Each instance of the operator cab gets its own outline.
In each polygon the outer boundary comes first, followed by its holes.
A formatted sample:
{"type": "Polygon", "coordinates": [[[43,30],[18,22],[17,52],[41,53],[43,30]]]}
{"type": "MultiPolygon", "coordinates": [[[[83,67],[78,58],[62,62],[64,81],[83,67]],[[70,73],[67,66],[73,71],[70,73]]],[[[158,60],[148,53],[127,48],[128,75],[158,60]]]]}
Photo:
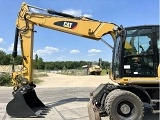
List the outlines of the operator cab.
{"type": "Polygon", "coordinates": [[[115,42],[113,54],[112,69],[112,74],[114,79],[126,77],[160,77],[160,76],[158,76],[159,63],[160,42],[159,35],[159,25],[150,25],[148,26],[143,26],[129,27],[124,29],[122,33],[117,39],[115,42]]]}

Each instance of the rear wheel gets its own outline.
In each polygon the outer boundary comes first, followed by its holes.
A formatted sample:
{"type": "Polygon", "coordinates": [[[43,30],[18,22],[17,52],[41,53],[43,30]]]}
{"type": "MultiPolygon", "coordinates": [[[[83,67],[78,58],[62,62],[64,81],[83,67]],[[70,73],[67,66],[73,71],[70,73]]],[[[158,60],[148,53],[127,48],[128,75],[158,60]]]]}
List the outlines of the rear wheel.
{"type": "Polygon", "coordinates": [[[108,94],[108,97],[106,97],[105,104],[105,109],[107,113],[110,117],[110,120],[141,120],[143,117],[143,104],[140,98],[131,92],[124,90],[116,89],[118,90],[114,90],[108,94]]]}

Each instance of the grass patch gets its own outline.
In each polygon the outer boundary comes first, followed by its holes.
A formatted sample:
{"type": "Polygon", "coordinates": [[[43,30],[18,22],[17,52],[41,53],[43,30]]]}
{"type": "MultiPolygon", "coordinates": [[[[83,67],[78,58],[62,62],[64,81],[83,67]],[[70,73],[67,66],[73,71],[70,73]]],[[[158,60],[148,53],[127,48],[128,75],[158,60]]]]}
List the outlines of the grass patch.
{"type": "Polygon", "coordinates": [[[33,83],[38,84],[42,82],[44,81],[38,78],[40,77],[48,77],[48,74],[46,73],[34,73],[33,76],[33,83]]]}
{"type": "Polygon", "coordinates": [[[11,86],[11,75],[8,73],[3,72],[5,73],[0,73],[0,86],[11,86]]]}
{"type": "Polygon", "coordinates": [[[48,74],[44,73],[35,73],[37,74],[33,74],[33,78],[40,77],[48,77],[48,74]]]}
{"type": "MultiPolygon", "coordinates": [[[[11,83],[12,76],[11,75],[11,74],[3,72],[4,73],[0,73],[0,86],[13,86],[11,83]]],[[[38,74],[33,74],[33,81],[35,84],[39,84],[40,83],[44,81],[38,78],[39,77],[47,77],[49,76],[45,73],[36,73],[38,74]]],[[[20,79],[21,81],[21,76],[20,79]]]]}
{"type": "Polygon", "coordinates": [[[107,75],[108,75],[107,72],[106,68],[105,70],[104,68],[101,73],[102,76],[107,75]]]}
{"type": "Polygon", "coordinates": [[[33,83],[35,84],[39,84],[44,81],[42,80],[37,78],[33,78],[33,83]]]}

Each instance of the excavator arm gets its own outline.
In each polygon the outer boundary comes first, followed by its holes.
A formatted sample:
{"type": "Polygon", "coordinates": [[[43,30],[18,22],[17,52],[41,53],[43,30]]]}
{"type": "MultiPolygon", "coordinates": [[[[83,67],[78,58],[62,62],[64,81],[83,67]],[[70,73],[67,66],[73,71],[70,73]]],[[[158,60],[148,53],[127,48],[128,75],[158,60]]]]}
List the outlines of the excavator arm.
{"type": "MultiPolygon", "coordinates": [[[[29,106],[29,107],[27,111],[33,111],[29,108],[45,107],[45,106],[37,97],[34,91],[34,89],[35,85],[34,85],[32,80],[33,66],[33,54],[34,32],[34,27],[35,25],[50,29],[67,33],[87,38],[94,40],[99,40],[105,35],[109,33],[112,37],[114,41],[121,31],[120,27],[113,23],[103,22],[85,17],[77,17],[67,14],[59,12],[49,9],[44,9],[33,6],[31,6],[25,3],[22,3],[16,22],[16,26],[15,37],[13,53],[12,52],[13,60],[17,55],[17,49],[18,41],[20,41],[22,57],[23,57],[23,66],[22,70],[18,72],[14,70],[14,63],[13,65],[12,82],[14,85],[14,92],[13,90],[14,99],[7,106],[7,111],[10,116],[18,117],[22,117],[37,116],[36,114],[32,114],[32,112],[28,115],[26,115],[26,110],[22,113],[22,109],[19,110],[19,113],[15,112],[14,112],[13,107],[20,106],[14,102],[19,100],[20,98],[16,97],[18,93],[18,95],[25,99],[24,101],[28,101],[27,103],[23,103],[29,106]],[[31,9],[35,9],[40,12],[32,12],[31,9]],[[39,105],[35,102],[36,103],[31,103],[30,101],[34,102],[34,101],[38,101],[39,105]],[[21,79],[19,79],[19,76],[21,76],[21,79]],[[34,99],[36,100],[30,100],[32,99],[30,98],[34,99]]],[[[18,107],[21,108],[22,106],[18,107]]]]}
{"type": "Polygon", "coordinates": [[[20,84],[16,81],[17,75],[18,75],[22,73],[23,75],[28,81],[30,84],[32,81],[32,66],[33,52],[34,32],[34,25],[40,26],[46,28],[71,34],[82,37],[89,38],[93,40],[100,40],[104,35],[109,34],[112,36],[113,40],[117,38],[115,37],[120,33],[121,29],[120,27],[112,23],[105,22],[101,22],[97,20],[92,19],[85,17],[77,17],[63,13],[57,12],[53,10],[48,9],[48,10],[43,9],[28,5],[24,2],[21,7],[17,18],[16,25],[15,41],[13,53],[13,57],[16,57],[17,53],[17,50],[18,38],[20,39],[22,55],[23,57],[23,68],[21,72],[13,72],[13,77],[12,82],[17,85],[20,84]],[[37,9],[41,11],[43,11],[43,13],[38,13],[40,12],[35,13],[30,11],[31,8],[37,9]]]}

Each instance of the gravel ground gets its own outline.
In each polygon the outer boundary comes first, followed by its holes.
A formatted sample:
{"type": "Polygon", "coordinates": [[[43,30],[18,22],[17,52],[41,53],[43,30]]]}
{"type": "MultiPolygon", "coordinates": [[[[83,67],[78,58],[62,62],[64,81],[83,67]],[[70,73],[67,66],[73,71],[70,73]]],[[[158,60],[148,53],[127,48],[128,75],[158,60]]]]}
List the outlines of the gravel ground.
{"type": "MultiPolygon", "coordinates": [[[[36,89],[35,89],[38,96],[46,105],[51,105],[52,109],[45,118],[40,120],[88,120],[87,104],[89,99],[89,93],[93,91],[99,84],[104,83],[109,83],[107,82],[113,83],[109,78],[108,76],[74,76],[62,75],[50,73],[48,73],[49,77],[43,77],[39,78],[44,81],[41,84],[37,84],[37,85],[36,89]]],[[[0,118],[4,120],[31,120],[34,118],[22,119],[10,118],[5,112],[5,108],[6,104],[14,97],[11,95],[12,89],[12,87],[0,87],[0,118]]],[[[149,107],[147,106],[146,105],[145,111],[145,115],[144,120],[158,120],[158,117],[159,118],[157,114],[152,114],[149,107]]],[[[102,118],[102,120],[109,120],[109,117],[104,117],[106,118],[102,118]]],[[[37,120],[39,119],[35,119],[33,120],[37,120]]]]}
{"type": "Polygon", "coordinates": [[[37,85],[37,87],[44,87],[42,88],[48,87],[46,88],[51,87],[97,87],[99,84],[104,83],[108,83],[108,82],[116,84],[110,80],[109,77],[110,76],[97,76],[99,75],[95,76],[93,75],[85,76],[74,76],[62,75],[58,74],[48,73],[49,77],[41,77],[40,79],[44,81],[42,83],[37,85]]]}
{"type": "MultiPolygon", "coordinates": [[[[46,88],[53,87],[66,87],[71,88],[72,86],[74,90],[74,88],[79,88],[79,89],[81,88],[85,90],[84,88],[91,88],[89,89],[93,90],[99,85],[102,83],[109,83],[107,82],[115,84],[117,83],[114,83],[114,82],[110,80],[108,75],[104,76],[96,76],[92,75],[86,76],[74,76],[62,75],[58,74],[48,73],[49,77],[45,77],[39,78],[44,81],[42,83],[37,85],[37,88],[44,88],[48,87],[46,88]]],[[[145,103],[145,107],[144,120],[159,120],[159,115],[157,114],[152,114],[150,107],[146,104],[145,103]]],[[[108,117],[104,117],[104,118],[101,119],[103,120],[109,120],[109,118],[108,117]]],[[[87,94],[89,95],[89,91],[87,94]]]]}

